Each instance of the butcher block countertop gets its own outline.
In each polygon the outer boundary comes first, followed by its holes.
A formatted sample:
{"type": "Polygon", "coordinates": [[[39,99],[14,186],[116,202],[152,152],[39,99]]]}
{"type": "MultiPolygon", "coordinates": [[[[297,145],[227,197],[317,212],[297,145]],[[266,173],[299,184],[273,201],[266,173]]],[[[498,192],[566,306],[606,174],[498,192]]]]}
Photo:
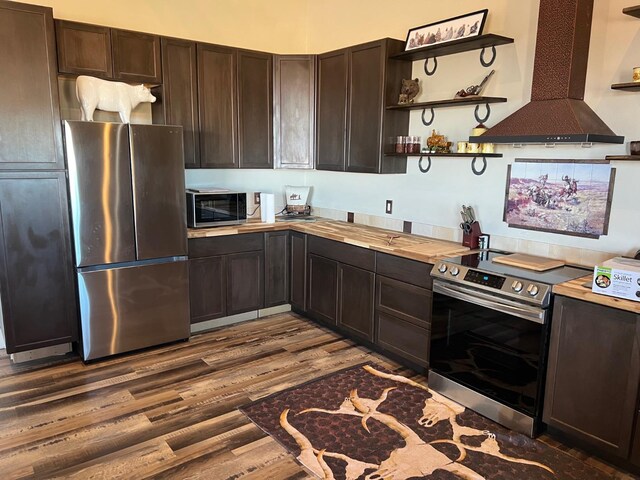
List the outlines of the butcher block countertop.
{"type": "Polygon", "coordinates": [[[588,282],[591,286],[592,279],[592,275],[579,278],[553,286],[553,293],[560,295],[590,302],[635,313],[640,315],[640,302],[616,298],[604,295],[593,293],[590,286],[588,288],[582,285],[588,282]]]}
{"type": "Polygon", "coordinates": [[[188,238],[201,238],[248,233],[286,230],[288,229],[378,251],[433,264],[438,258],[454,256],[467,252],[469,249],[457,243],[411,234],[407,234],[385,229],[340,221],[319,219],[315,222],[303,221],[283,221],[272,224],[250,221],[245,224],[227,227],[219,227],[204,229],[188,229],[188,238]]]}

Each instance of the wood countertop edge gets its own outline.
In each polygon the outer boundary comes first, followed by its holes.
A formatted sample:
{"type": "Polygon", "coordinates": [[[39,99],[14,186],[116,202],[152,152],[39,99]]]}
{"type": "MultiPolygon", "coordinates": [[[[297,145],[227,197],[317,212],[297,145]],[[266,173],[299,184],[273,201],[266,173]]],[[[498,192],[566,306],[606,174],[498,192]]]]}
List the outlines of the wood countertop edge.
{"type": "Polygon", "coordinates": [[[583,277],[559,284],[553,286],[553,294],[560,295],[567,297],[617,309],[622,310],[640,315],[640,302],[598,294],[591,291],[591,289],[583,286],[584,283],[592,281],[592,276],[588,275],[583,277]]]}

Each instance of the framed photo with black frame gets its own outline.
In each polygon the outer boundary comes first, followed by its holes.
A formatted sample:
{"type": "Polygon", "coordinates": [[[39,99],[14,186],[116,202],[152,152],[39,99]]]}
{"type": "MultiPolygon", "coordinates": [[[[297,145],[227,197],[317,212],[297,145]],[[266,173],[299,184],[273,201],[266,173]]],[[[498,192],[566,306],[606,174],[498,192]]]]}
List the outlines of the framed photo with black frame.
{"type": "Polygon", "coordinates": [[[488,8],[478,11],[443,20],[411,29],[408,31],[405,47],[405,51],[426,47],[461,39],[478,36],[482,33],[488,12],[488,8]]]}

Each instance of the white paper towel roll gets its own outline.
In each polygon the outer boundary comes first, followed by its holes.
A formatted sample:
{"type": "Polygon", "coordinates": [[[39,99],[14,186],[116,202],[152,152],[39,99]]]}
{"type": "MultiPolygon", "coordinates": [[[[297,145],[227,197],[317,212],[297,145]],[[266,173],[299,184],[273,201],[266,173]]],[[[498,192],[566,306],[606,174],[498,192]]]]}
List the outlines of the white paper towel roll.
{"type": "Polygon", "coordinates": [[[261,217],[261,221],[267,223],[275,223],[275,198],[274,194],[264,193],[260,193],[261,217]]]}

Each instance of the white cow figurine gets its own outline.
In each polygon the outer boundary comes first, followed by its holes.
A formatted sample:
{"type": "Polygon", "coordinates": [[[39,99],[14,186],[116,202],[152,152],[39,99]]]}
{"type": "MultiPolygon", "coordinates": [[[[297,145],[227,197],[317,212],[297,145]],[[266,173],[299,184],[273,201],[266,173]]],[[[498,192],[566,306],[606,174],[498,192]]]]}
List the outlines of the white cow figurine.
{"type": "Polygon", "coordinates": [[[118,112],[123,123],[130,123],[130,115],[132,110],[136,108],[139,103],[144,102],[155,102],[156,98],[151,94],[150,89],[141,84],[134,86],[119,82],[112,82],[89,76],[78,76],[76,82],[76,95],[81,106],[82,114],[82,120],[87,121],[93,121],[93,114],[96,108],[103,111],[118,112]]]}

